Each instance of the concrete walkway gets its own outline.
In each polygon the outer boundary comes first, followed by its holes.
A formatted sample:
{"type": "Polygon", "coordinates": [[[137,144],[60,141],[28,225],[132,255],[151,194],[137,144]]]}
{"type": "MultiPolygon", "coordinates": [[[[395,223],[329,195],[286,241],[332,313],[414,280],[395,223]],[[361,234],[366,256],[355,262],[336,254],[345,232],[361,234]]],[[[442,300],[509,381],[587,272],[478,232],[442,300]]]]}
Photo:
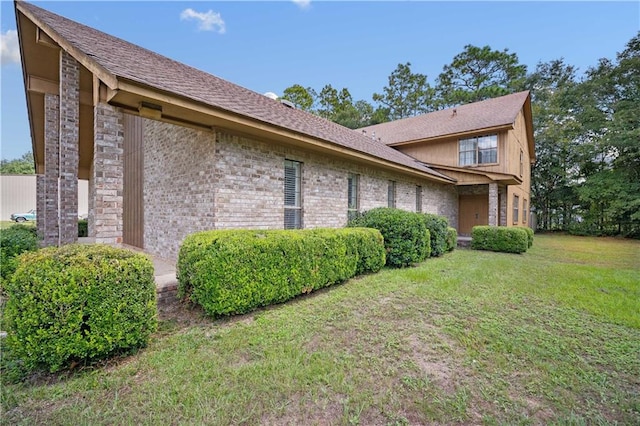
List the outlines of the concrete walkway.
{"type": "Polygon", "coordinates": [[[176,265],[174,262],[144,253],[150,257],[153,262],[155,274],[156,289],[158,301],[162,301],[169,298],[176,296],[177,286],[176,269],[176,265]]]}

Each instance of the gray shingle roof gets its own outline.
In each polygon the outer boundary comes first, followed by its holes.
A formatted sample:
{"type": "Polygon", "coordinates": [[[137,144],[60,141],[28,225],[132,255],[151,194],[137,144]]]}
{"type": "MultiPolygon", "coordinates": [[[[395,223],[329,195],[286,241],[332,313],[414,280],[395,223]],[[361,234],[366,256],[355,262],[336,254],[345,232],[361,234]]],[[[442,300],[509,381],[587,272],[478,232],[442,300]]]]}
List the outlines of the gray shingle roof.
{"type": "Polygon", "coordinates": [[[17,7],[27,11],[57,34],[86,55],[115,77],[135,82],[199,102],[209,106],[234,113],[272,125],[329,142],[342,147],[417,170],[427,174],[452,181],[455,180],[431,169],[413,158],[383,144],[372,140],[354,131],[304,111],[289,108],[274,100],[202,71],[173,60],[136,45],[86,26],[25,2],[19,2],[17,7]]]}
{"type": "Polygon", "coordinates": [[[365,130],[369,136],[375,131],[375,137],[380,138],[382,143],[389,144],[434,138],[455,134],[513,124],[529,95],[528,91],[516,93],[473,103],[399,120],[366,127],[356,131],[361,132],[365,130]]]}

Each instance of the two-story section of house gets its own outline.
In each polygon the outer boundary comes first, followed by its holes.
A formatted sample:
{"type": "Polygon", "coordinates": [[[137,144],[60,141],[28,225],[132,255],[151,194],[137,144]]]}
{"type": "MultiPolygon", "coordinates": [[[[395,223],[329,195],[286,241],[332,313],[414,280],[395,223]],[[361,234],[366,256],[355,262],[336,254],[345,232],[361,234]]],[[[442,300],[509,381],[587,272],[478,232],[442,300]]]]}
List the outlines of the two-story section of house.
{"type": "Polygon", "coordinates": [[[535,159],[530,93],[526,91],[399,120],[371,126],[357,130],[417,159],[430,167],[455,179],[458,193],[458,234],[470,235],[472,227],[477,225],[528,226],[530,210],[530,181],[531,167],[535,159]]]}

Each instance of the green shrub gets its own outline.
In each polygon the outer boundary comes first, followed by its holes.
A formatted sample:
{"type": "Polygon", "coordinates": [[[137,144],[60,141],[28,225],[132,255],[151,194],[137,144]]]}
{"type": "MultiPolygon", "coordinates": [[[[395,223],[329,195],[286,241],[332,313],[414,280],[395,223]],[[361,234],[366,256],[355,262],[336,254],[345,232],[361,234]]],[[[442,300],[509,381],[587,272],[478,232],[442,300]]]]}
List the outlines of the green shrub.
{"type": "Polygon", "coordinates": [[[83,237],[87,237],[88,235],[88,220],[86,219],[79,219],[78,222],[78,237],[82,238],[83,237]]]}
{"type": "Polygon", "coordinates": [[[534,232],[532,228],[525,226],[521,226],[523,227],[519,227],[519,228],[524,230],[527,234],[528,240],[528,248],[532,247],[534,238],[534,232]]]}
{"type": "Polygon", "coordinates": [[[187,236],[181,246],[177,264],[178,296],[200,304],[208,315],[214,316],[244,313],[259,307],[286,301],[301,294],[344,281],[358,273],[379,270],[384,264],[384,248],[382,236],[375,229],[316,229],[310,230],[269,231],[241,230],[206,231],[187,236]]]}
{"type": "Polygon", "coordinates": [[[157,328],[157,313],[153,264],[146,256],[129,251],[102,245],[68,245],[59,248],[53,247],[22,255],[18,266],[7,288],[8,298],[5,309],[5,324],[7,328],[7,344],[13,354],[23,361],[26,368],[30,370],[43,367],[55,371],[78,362],[88,362],[104,358],[113,354],[131,351],[146,345],[151,334],[157,328]]]}
{"type": "Polygon", "coordinates": [[[457,246],[457,231],[455,228],[451,227],[447,227],[447,231],[446,242],[447,251],[453,251],[457,246]]]}
{"type": "Polygon", "coordinates": [[[392,267],[405,267],[425,260],[431,252],[429,232],[426,228],[424,220],[421,214],[390,208],[376,208],[362,213],[359,217],[349,222],[349,226],[373,228],[379,230],[383,237],[386,251],[386,265],[392,267]]]}
{"type": "Polygon", "coordinates": [[[476,226],[472,230],[472,235],[471,248],[479,250],[486,250],[499,252],[516,253],[522,253],[527,251],[528,247],[528,238],[527,233],[524,229],[517,227],[476,226]]]}
{"type": "Polygon", "coordinates": [[[36,228],[33,226],[16,224],[4,229],[0,230],[0,276],[3,282],[9,279],[15,270],[18,262],[17,256],[24,252],[37,250],[38,246],[38,240],[36,234],[36,228]]]}
{"type": "Polygon", "coordinates": [[[427,213],[423,215],[423,219],[430,234],[430,246],[431,248],[430,257],[439,257],[447,251],[447,236],[448,220],[444,217],[434,214],[427,213]]]}

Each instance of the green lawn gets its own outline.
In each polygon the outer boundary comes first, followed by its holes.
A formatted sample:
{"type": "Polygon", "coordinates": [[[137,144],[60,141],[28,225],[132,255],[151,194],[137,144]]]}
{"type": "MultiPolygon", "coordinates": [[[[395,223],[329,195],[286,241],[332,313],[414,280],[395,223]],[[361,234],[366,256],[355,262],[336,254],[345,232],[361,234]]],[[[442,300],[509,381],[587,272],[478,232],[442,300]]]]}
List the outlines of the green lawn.
{"type": "Polygon", "coordinates": [[[640,424],[640,242],[635,241],[538,235],[532,248],[521,256],[460,249],[410,269],[382,271],[254,314],[214,321],[201,317],[197,311],[178,304],[163,307],[161,327],[148,348],[133,356],[64,375],[35,375],[20,383],[8,383],[7,369],[2,373],[2,424],[334,424],[393,425],[438,423],[491,424],[640,424]]]}

